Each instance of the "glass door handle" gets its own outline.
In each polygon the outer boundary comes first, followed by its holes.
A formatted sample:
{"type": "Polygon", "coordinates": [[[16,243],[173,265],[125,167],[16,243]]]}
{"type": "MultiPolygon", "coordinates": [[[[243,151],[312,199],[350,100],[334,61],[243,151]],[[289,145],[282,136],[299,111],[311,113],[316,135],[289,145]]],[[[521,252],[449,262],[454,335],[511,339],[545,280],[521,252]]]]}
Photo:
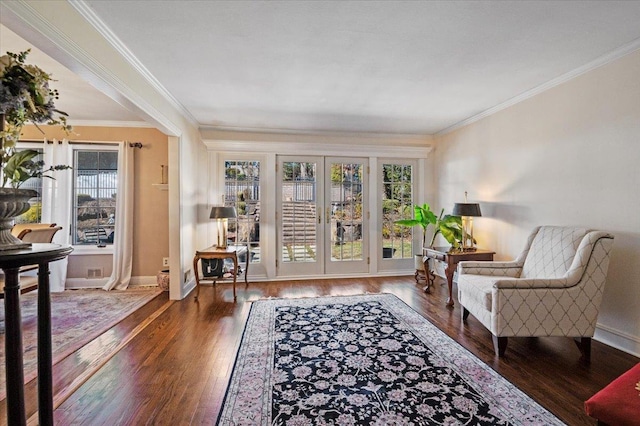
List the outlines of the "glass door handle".
{"type": "Polygon", "coordinates": [[[321,209],[319,206],[317,209],[318,220],[318,224],[321,224],[321,209]]]}

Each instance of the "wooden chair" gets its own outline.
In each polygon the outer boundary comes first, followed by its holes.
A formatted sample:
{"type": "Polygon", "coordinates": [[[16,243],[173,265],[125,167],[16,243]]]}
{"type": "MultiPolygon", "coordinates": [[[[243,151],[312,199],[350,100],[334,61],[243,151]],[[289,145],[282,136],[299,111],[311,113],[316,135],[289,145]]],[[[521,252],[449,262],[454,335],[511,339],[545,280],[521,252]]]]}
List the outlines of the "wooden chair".
{"type": "Polygon", "coordinates": [[[56,223],[18,223],[20,224],[15,224],[11,230],[12,235],[21,240],[26,233],[30,232],[35,229],[46,228],[51,228],[56,226],[56,223]]]}
{"type": "MultiPolygon", "coordinates": [[[[20,237],[19,238],[25,242],[38,243],[51,243],[54,236],[62,227],[51,224],[19,224],[26,226],[21,226],[16,231],[20,237]]],[[[38,285],[38,281],[37,276],[21,274],[24,272],[34,270],[39,267],[36,265],[30,265],[20,268],[21,273],[20,278],[20,293],[22,294],[37,289],[38,285]]],[[[0,273],[0,299],[4,298],[4,276],[0,273]]]]}
{"type": "Polygon", "coordinates": [[[51,243],[55,234],[63,228],[59,226],[52,226],[50,227],[44,227],[28,228],[21,231],[21,237],[19,237],[22,241],[34,243],[51,243]]]}

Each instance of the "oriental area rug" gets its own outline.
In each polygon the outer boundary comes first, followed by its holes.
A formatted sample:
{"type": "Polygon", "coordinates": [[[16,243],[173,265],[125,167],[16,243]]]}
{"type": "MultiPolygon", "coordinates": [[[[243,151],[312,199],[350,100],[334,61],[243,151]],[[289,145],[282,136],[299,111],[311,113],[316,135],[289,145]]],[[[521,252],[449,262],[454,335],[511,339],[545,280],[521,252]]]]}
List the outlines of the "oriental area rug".
{"type": "MultiPolygon", "coordinates": [[[[90,290],[69,290],[58,293],[51,293],[52,355],[54,365],[109,329],[162,292],[155,287],[143,288],[145,287],[118,291],[90,290]]],[[[25,384],[37,376],[37,290],[20,296],[23,340],[25,384]]],[[[2,299],[0,306],[0,399],[4,399],[6,395],[5,352],[4,348],[5,324],[4,301],[2,299]]]]}
{"type": "Polygon", "coordinates": [[[253,302],[218,422],[222,425],[289,425],[293,426],[336,425],[562,425],[561,421],[486,365],[391,293],[371,295],[295,299],[270,299],[253,302]]]}

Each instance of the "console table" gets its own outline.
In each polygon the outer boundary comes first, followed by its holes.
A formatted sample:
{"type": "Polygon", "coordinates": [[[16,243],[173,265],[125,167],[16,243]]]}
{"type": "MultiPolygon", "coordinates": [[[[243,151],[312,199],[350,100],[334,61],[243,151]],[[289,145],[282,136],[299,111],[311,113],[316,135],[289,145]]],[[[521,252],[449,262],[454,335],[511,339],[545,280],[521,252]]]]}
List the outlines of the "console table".
{"type": "MultiPolygon", "coordinates": [[[[450,307],[454,306],[452,294],[453,277],[459,261],[492,261],[495,252],[487,250],[479,249],[468,251],[456,250],[449,247],[424,247],[423,251],[425,271],[430,271],[428,261],[432,259],[444,262],[446,264],[445,273],[447,279],[448,289],[448,299],[446,305],[450,307]]],[[[425,292],[429,292],[430,280],[427,278],[427,284],[424,288],[425,292]]],[[[427,275],[432,272],[426,272],[427,275]]]]}
{"type": "Polygon", "coordinates": [[[66,257],[74,250],[69,246],[55,244],[33,243],[32,247],[14,250],[0,251],[0,267],[5,275],[4,299],[5,309],[5,338],[6,390],[7,424],[12,425],[26,425],[25,409],[22,330],[20,304],[20,288],[19,277],[20,267],[38,264],[37,342],[38,372],[38,413],[40,425],[53,425],[52,349],[51,336],[51,311],[49,277],[49,263],[66,257]]]}
{"type": "MultiPolygon", "coordinates": [[[[245,246],[229,246],[225,248],[219,248],[215,245],[203,250],[196,251],[196,252],[193,262],[193,266],[196,283],[196,291],[195,300],[198,299],[200,287],[200,279],[198,269],[198,261],[201,259],[217,259],[221,260],[230,259],[234,262],[233,283],[233,290],[234,302],[236,299],[236,285],[238,270],[238,254],[241,254],[241,249],[245,246]]],[[[245,284],[248,284],[247,279],[248,269],[250,261],[250,255],[249,250],[246,250],[246,259],[244,276],[245,284]]],[[[213,279],[214,285],[218,279],[213,279]]]]}

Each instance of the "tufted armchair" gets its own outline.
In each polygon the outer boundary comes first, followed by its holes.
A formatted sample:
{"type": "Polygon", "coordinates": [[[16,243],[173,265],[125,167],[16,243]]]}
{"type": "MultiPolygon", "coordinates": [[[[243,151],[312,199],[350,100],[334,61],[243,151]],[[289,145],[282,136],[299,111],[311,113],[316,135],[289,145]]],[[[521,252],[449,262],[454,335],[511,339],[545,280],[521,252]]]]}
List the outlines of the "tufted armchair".
{"type": "Polygon", "coordinates": [[[534,229],[528,239],[524,250],[514,262],[460,262],[458,266],[458,296],[462,309],[463,322],[471,312],[493,335],[493,343],[497,356],[504,356],[508,337],[523,336],[565,336],[574,338],[587,362],[590,358],[591,339],[594,333],[608,268],[610,251],[613,243],[613,236],[607,233],[583,228],[543,226],[534,229]]]}

